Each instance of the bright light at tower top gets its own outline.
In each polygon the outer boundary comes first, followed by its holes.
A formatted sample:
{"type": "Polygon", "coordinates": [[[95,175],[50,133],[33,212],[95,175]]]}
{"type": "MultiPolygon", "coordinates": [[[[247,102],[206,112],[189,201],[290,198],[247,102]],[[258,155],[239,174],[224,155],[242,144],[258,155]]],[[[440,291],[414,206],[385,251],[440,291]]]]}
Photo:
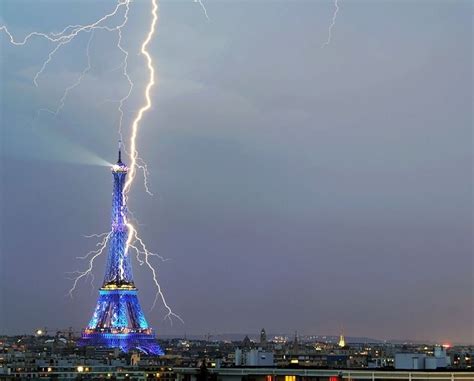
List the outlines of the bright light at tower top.
{"type": "Polygon", "coordinates": [[[112,165],[111,170],[114,172],[124,172],[124,173],[128,172],[128,168],[122,161],[122,155],[121,151],[122,143],[123,142],[119,141],[118,155],[118,159],[116,163],[112,165]]]}
{"type": "Polygon", "coordinates": [[[117,163],[112,165],[111,170],[114,172],[128,172],[128,168],[125,164],[121,163],[117,163]]]}

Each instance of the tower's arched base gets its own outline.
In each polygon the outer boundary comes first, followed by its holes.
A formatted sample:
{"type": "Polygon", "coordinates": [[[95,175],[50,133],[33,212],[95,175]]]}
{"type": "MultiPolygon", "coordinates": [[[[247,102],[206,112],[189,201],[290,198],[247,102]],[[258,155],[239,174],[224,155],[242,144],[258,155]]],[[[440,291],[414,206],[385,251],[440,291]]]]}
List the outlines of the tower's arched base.
{"type": "Polygon", "coordinates": [[[113,348],[118,348],[124,352],[128,352],[131,350],[137,350],[149,355],[164,355],[163,351],[157,342],[154,334],[140,333],[116,333],[92,332],[85,330],[82,334],[82,336],[78,343],[79,346],[89,346],[113,348]]]}

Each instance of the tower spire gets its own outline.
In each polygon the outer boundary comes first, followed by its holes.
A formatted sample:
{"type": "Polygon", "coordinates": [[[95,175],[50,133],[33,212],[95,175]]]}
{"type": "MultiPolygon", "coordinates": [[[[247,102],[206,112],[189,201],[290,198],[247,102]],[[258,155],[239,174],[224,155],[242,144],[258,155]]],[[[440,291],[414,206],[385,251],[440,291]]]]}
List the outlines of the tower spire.
{"type": "Polygon", "coordinates": [[[342,326],[341,327],[341,332],[339,338],[338,345],[341,349],[342,348],[346,346],[345,336],[344,335],[344,330],[342,326]]]}
{"type": "Polygon", "coordinates": [[[118,159],[117,164],[122,164],[121,157],[121,156],[122,140],[119,140],[118,149],[118,159]]]}

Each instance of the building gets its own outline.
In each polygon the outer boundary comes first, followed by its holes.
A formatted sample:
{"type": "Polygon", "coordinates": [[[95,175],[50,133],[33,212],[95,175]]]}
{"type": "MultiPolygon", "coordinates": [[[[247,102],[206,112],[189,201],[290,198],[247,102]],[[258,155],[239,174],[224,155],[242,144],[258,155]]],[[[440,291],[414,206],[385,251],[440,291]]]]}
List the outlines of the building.
{"type": "Polygon", "coordinates": [[[346,343],[345,338],[343,333],[341,333],[339,337],[338,345],[341,349],[342,348],[346,346],[346,343]]]}
{"type": "Polygon", "coordinates": [[[450,365],[450,357],[446,355],[446,350],[440,346],[436,346],[433,353],[433,356],[429,356],[424,353],[395,353],[395,369],[419,370],[428,369],[432,370],[439,369],[443,369],[450,365]]]}
{"type": "Polygon", "coordinates": [[[260,348],[256,349],[251,349],[247,351],[237,348],[235,351],[235,366],[250,366],[263,367],[274,366],[274,354],[271,352],[267,352],[260,348]]]}
{"type": "Polygon", "coordinates": [[[395,369],[419,370],[425,369],[425,362],[426,354],[422,353],[396,353],[395,356],[395,369]]]}
{"type": "Polygon", "coordinates": [[[264,348],[267,346],[267,337],[266,332],[264,328],[263,327],[260,333],[260,345],[263,349],[264,348]]]}

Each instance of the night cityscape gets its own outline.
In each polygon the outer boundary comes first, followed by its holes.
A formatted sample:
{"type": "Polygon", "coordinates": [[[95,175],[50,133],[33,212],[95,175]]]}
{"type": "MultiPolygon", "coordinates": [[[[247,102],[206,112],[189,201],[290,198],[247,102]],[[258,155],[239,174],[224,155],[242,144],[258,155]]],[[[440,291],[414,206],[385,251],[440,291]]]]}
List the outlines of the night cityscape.
{"type": "Polygon", "coordinates": [[[301,381],[474,381],[474,302],[472,122],[472,27],[474,4],[469,0],[324,0],[214,1],[106,0],[102,1],[4,0],[0,3],[0,176],[0,380],[301,381]]]}

